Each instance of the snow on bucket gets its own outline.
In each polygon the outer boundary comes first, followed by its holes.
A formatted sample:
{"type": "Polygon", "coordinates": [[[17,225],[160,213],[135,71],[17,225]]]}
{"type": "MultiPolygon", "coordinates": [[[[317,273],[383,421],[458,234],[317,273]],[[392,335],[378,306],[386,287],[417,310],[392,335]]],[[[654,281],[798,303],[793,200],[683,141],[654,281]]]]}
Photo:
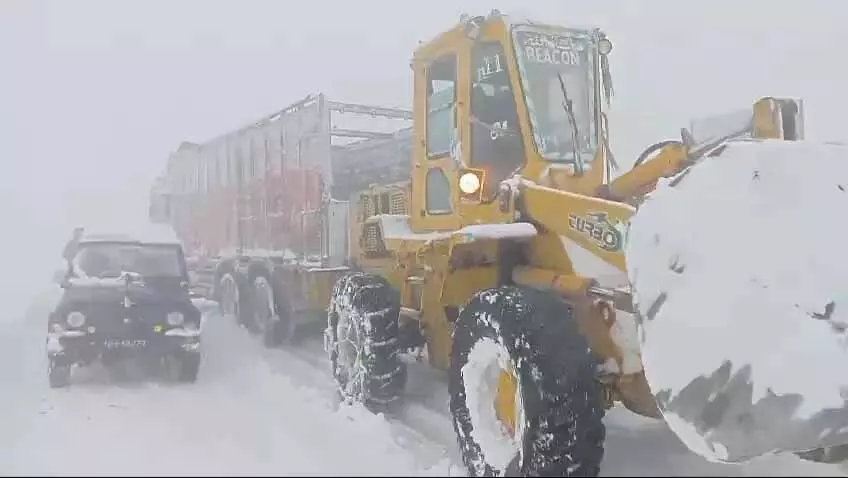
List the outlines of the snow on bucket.
{"type": "Polygon", "coordinates": [[[642,352],[647,379],[670,427],[689,448],[712,461],[741,462],[775,451],[801,451],[848,442],[848,253],[845,218],[848,213],[848,146],[776,141],[734,141],[678,178],[662,183],[633,218],[628,235],[628,272],[640,316],[642,352]]]}

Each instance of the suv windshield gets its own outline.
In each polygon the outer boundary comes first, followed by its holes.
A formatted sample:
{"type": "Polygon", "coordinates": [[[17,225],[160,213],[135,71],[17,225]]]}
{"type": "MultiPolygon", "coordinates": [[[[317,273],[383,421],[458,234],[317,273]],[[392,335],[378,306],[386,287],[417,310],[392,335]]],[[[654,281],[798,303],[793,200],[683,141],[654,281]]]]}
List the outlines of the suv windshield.
{"type": "Polygon", "coordinates": [[[75,271],[78,275],[85,277],[103,278],[118,277],[124,272],[133,272],[145,277],[162,277],[183,278],[185,273],[181,252],[179,246],[167,245],[144,245],[120,243],[86,243],[81,244],[73,262],[75,271]]]}
{"type": "Polygon", "coordinates": [[[593,43],[589,33],[576,31],[547,32],[525,26],[514,29],[513,36],[522,84],[538,150],[545,159],[555,161],[573,161],[575,154],[574,136],[577,137],[577,154],[585,161],[591,160],[596,148],[596,140],[594,115],[595,101],[593,88],[594,84],[595,61],[593,43]],[[566,96],[571,102],[575,123],[571,121],[566,105],[566,96]]]}

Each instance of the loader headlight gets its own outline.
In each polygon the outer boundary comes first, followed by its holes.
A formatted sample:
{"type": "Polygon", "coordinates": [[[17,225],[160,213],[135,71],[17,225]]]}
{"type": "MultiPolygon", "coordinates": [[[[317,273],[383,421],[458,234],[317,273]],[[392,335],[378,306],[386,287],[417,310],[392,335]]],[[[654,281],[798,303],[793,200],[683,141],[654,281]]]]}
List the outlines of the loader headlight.
{"type": "Polygon", "coordinates": [[[459,180],[459,188],[463,194],[470,195],[478,192],[481,186],[481,182],[479,176],[472,172],[466,172],[462,174],[459,180]]]}
{"type": "Polygon", "coordinates": [[[86,322],[86,318],[84,314],[78,311],[70,312],[66,318],[66,321],[69,326],[75,328],[79,328],[83,326],[86,322]]]}
{"type": "Polygon", "coordinates": [[[169,313],[166,318],[168,325],[175,327],[182,325],[184,322],[184,316],[181,312],[175,311],[169,313]]]}

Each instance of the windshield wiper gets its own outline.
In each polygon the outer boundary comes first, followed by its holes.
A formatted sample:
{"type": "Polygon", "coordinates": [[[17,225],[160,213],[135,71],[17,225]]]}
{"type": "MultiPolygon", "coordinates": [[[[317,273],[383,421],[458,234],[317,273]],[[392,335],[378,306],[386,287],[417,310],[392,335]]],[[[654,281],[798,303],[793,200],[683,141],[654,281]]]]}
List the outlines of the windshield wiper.
{"type": "Polygon", "coordinates": [[[573,109],[573,104],[568,94],[566,85],[561,72],[558,72],[557,75],[564,100],[562,105],[567,115],[571,127],[572,141],[572,152],[574,158],[576,173],[581,176],[584,172],[584,167],[582,159],[580,155],[579,136],[579,132],[573,109]]]}

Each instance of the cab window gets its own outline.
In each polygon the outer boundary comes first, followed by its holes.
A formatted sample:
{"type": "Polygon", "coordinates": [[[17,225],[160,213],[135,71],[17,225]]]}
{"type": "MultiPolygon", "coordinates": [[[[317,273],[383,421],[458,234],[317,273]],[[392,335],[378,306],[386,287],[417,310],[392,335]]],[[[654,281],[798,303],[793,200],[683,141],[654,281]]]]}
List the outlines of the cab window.
{"type": "Polygon", "coordinates": [[[472,83],[471,94],[472,136],[471,161],[474,166],[487,170],[487,186],[495,187],[498,182],[509,177],[511,173],[524,163],[524,146],[518,123],[518,117],[514,94],[508,73],[504,48],[500,42],[481,42],[474,47],[471,79],[472,83]]]}
{"type": "Polygon", "coordinates": [[[426,126],[428,158],[433,159],[443,157],[451,152],[453,137],[454,137],[456,89],[456,57],[452,54],[448,54],[437,59],[430,65],[427,71],[427,117],[426,126]]]}
{"type": "Polygon", "coordinates": [[[451,192],[449,180],[441,168],[433,168],[428,171],[426,182],[426,207],[428,214],[436,215],[441,214],[450,214],[452,210],[451,192]]]}

